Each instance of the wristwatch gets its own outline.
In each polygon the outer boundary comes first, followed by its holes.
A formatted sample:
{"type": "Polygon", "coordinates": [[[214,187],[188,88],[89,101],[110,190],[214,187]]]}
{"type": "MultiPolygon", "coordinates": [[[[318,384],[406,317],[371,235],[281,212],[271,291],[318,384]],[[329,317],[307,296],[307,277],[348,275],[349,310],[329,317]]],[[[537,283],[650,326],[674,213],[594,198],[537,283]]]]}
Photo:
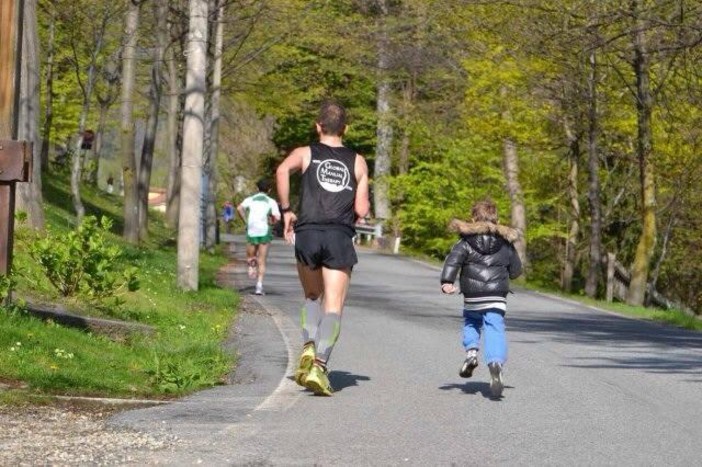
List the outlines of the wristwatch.
{"type": "Polygon", "coordinates": [[[290,206],[286,207],[281,207],[280,210],[281,214],[288,213],[286,212],[291,212],[292,210],[290,206]]]}

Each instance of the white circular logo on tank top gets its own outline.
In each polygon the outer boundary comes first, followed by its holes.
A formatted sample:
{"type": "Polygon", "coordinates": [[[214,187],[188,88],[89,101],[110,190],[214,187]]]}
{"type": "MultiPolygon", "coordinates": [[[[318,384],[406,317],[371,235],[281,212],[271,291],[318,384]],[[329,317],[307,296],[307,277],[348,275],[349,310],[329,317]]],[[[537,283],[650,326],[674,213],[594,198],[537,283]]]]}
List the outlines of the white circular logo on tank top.
{"type": "Polygon", "coordinates": [[[316,173],[318,181],[322,188],[327,191],[336,193],[346,189],[352,190],[349,186],[350,178],[350,172],[346,165],[339,161],[333,159],[329,159],[324,161],[319,162],[316,173]]]}

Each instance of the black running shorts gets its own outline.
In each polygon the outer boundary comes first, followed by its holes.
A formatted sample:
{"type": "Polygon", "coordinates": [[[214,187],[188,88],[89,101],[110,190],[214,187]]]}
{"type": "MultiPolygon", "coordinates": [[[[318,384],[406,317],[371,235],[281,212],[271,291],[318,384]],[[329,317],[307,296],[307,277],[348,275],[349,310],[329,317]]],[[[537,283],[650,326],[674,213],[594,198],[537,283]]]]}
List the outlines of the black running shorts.
{"type": "Polygon", "coordinates": [[[295,255],[297,260],[301,263],[313,269],[317,269],[322,266],[331,269],[351,269],[358,261],[352,238],[343,231],[335,229],[321,230],[310,229],[308,230],[302,230],[295,233],[295,255]]]}

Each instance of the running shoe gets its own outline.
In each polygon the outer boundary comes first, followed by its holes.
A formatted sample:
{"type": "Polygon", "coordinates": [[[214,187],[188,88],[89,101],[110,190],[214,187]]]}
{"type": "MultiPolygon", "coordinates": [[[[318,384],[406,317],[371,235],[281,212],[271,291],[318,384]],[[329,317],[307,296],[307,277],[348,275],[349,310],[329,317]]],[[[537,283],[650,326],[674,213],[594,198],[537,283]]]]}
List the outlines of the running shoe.
{"type": "Polygon", "coordinates": [[[309,374],[313,364],[315,356],[315,349],[313,343],[308,343],[310,344],[305,345],[299,360],[298,367],[295,373],[295,382],[301,386],[305,386],[305,381],[309,374]]]}
{"type": "Polygon", "coordinates": [[[477,349],[469,349],[466,354],[466,358],[458,374],[463,378],[470,378],[472,375],[474,370],[478,365],[478,353],[477,349]]]}
{"type": "Polygon", "coordinates": [[[255,295],[264,295],[264,293],[262,283],[261,284],[260,282],[256,284],[255,289],[255,295]]]}
{"type": "Polygon", "coordinates": [[[490,383],[490,387],[491,395],[496,398],[501,397],[503,390],[504,386],[502,374],[502,365],[497,362],[493,362],[488,364],[491,379],[490,383]]]}
{"type": "Polygon", "coordinates": [[[257,276],[258,271],[257,264],[257,260],[255,259],[251,259],[247,261],[248,265],[248,277],[251,279],[255,279],[257,276]]]}
{"type": "Polygon", "coordinates": [[[315,395],[328,396],[332,396],[333,390],[329,382],[327,374],[327,370],[317,363],[314,363],[305,381],[305,386],[309,389],[313,391],[315,395]]]}

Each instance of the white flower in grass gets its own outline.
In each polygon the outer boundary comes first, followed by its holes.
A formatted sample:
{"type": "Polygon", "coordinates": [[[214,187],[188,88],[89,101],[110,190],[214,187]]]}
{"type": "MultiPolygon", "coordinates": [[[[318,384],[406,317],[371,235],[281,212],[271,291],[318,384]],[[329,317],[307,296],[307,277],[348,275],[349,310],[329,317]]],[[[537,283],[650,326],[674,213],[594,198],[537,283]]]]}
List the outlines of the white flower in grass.
{"type": "Polygon", "coordinates": [[[66,351],[66,350],[58,348],[54,349],[54,353],[57,358],[70,359],[74,358],[74,354],[66,351]]]}

